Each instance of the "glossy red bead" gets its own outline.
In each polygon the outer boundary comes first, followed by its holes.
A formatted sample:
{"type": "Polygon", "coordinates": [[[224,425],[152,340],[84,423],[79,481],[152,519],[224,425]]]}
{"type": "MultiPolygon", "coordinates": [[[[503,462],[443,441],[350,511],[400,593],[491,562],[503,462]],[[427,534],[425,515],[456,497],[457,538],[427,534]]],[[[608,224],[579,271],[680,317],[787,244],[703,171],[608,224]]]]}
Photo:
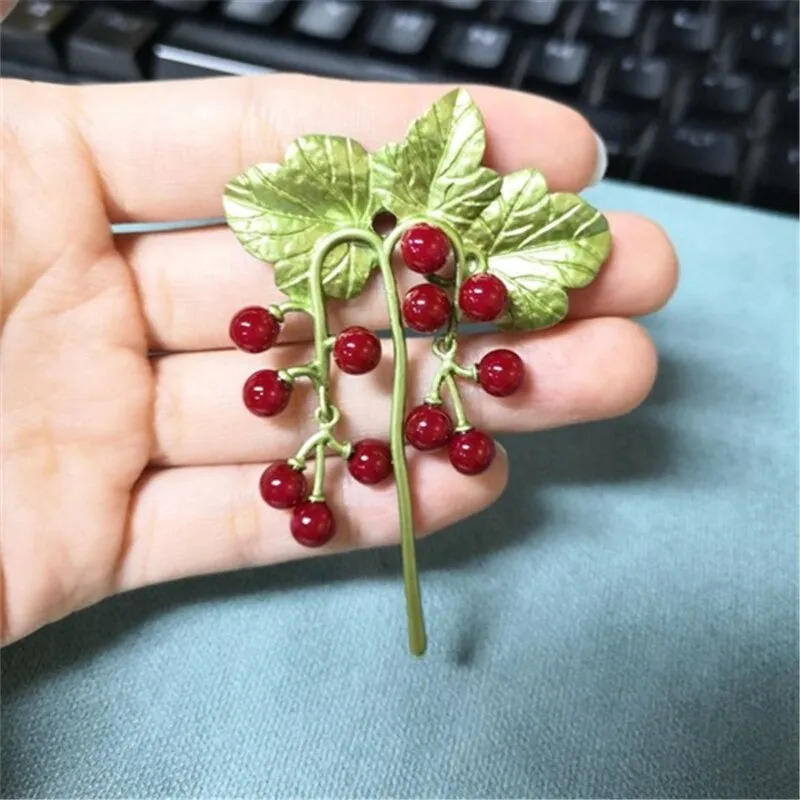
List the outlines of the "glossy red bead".
{"type": "Polygon", "coordinates": [[[489,322],[498,318],[505,311],[508,301],[508,292],[503,282],[496,276],[484,273],[472,276],[462,283],[458,300],[461,311],[472,320],[482,322],[489,322]]]}
{"type": "Polygon", "coordinates": [[[524,376],[524,363],[517,353],[508,349],[496,349],[484,355],[478,365],[478,382],[485,391],[493,396],[504,397],[512,394],[521,386],[524,376]]]}
{"type": "Polygon", "coordinates": [[[352,455],[348,461],[348,469],[353,478],[363,484],[370,485],[378,484],[387,478],[392,472],[392,462],[390,448],[386,443],[375,439],[365,439],[355,444],[352,455]]]}
{"type": "Polygon", "coordinates": [[[447,444],[453,434],[453,424],[448,414],[439,406],[424,404],[414,408],[407,417],[405,428],[405,435],[408,442],[418,450],[427,451],[438,449],[447,444]]]}
{"type": "Polygon", "coordinates": [[[476,475],[485,471],[491,464],[495,455],[495,445],[493,439],[485,433],[477,429],[470,429],[466,431],[456,432],[452,437],[448,446],[448,453],[451,463],[456,470],[463,474],[470,475],[476,475]]]}
{"type": "Polygon", "coordinates": [[[403,300],[403,316],[406,323],[412,329],[422,333],[432,333],[445,325],[450,317],[451,309],[451,303],[448,295],[443,289],[432,284],[421,284],[410,289],[403,300]]]}
{"type": "Polygon", "coordinates": [[[444,232],[440,229],[424,223],[411,228],[403,234],[400,245],[401,253],[404,262],[409,269],[422,274],[431,274],[439,270],[445,265],[450,252],[450,243],[444,232]]]}
{"type": "Polygon", "coordinates": [[[335,532],[335,519],[328,505],[324,501],[302,502],[293,511],[290,523],[290,530],[293,537],[299,544],[312,548],[320,547],[327,543],[333,536],[335,532]]]}
{"type": "Polygon", "coordinates": [[[264,369],[256,372],[249,377],[243,386],[243,398],[245,406],[255,415],[263,417],[271,417],[283,411],[291,398],[292,386],[280,378],[276,370],[264,369]]]}
{"type": "Polygon", "coordinates": [[[346,373],[356,375],[367,373],[376,367],[381,357],[381,345],[380,340],[373,332],[363,327],[355,326],[344,329],[336,338],[333,349],[333,358],[338,367],[346,373]]]}
{"type": "Polygon", "coordinates": [[[262,474],[260,481],[260,492],[263,499],[270,506],[277,509],[286,509],[294,507],[306,499],[308,492],[306,479],[300,470],[294,468],[286,462],[278,462],[268,467],[262,474]]]}
{"type": "Polygon", "coordinates": [[[281,327],[280,323],[267,309],[257,306],[252,306],[241,309],[231,320],[229,331],[230,338],[239,349],[252,353],[259,353],[267,350],[274,345],[279,335],[281,327]]]}

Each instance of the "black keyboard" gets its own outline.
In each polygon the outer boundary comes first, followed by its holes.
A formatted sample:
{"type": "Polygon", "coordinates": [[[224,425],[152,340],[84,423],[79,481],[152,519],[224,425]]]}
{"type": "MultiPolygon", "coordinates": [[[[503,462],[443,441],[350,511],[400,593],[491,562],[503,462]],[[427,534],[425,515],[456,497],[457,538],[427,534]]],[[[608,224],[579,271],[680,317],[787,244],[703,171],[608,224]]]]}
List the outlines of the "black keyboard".
{"type": "Polygon", "coordinates": [[[610,156],[609,177],[798,214],[798,0],[462,0],[411,2],[372,0],[174,0],[103,2],[84,0],[23,0],[0,25],[0,75],[61,82],[156,80],[283,70],[365,80],[479,82],[516,88],[560,100],[583,112],[607,143],[610,156]]]}

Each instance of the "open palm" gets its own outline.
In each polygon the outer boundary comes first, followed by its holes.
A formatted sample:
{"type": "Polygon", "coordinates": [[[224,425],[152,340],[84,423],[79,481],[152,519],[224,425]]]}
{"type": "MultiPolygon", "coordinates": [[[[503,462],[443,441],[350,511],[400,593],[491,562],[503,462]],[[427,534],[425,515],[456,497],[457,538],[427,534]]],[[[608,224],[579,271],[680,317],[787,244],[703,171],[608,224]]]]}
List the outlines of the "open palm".
{"type": "MultiPolygon", "coordinates": [[[[225,226],[112,237],[110,224],[219,217],[224,183],[254,162],[280,160],[287,143],[303,132],[326,132],[353,136],[371,149],[402,135],[408,123],[444,91],[443,87],[348,84],[291,75],[123,87],[59,88],[13,81],[3,81],[2,270],[2,542],[2,638],[5,643],[117,591],[189,575],[275,562],[309,555],[289,536],[287,516],[266,506],[258,496],[258,478],[266,463],[291,456],[313,429],[314,395],[297,396],[282,417],[268,421],[251,416],[241,404],[240,386],[256,366],[282,367],[305,361],[310,345],[307,323],[286,324],[280,346],[257,358],[230,349],[227,322],[241,305],[279,301],[270,270],[244,253],[225,226]]],[[[657,360],[644,330],[625,318],[662,306],[674,288],[677,267],[671,245],[657,226],[632,214],[608,214],[614,242],[611,258],[592,287],[572,293],[570,320],[546,332],[518,336],[477,335],[463,340],[464,361],[502,343],[522,354],[530,375],[520,392],[502,403],[468,390],[466,400],[474,423],[493,431],[531,430],[617,415],[641,403],[653,382],[657,360]]],[[[586,121],[567,109],[536,97],[476,87],[471,92],[486,116],[490,162],[500,173],[533,166],[542,170],[553,190],[580,190],[595,170],[596,141],[586,121]]],[[[507,466],[503,454],[477,479],[457,474],[441,456],[412,454],[408,456],[419,532],[432,532],[485,507],[503,491],[507,466]]],[[[330,466],[331,504],[340,509],[337,537],[318,553],[397,541],[397,511],[391,484],[370,489],[353,481],[338,461],[330,466]]],[[[382,433],[390,404],[391,357],[375,371],[358,379],[338,378],[334,390],[346,417],[342,433],[354,439],[382,433]]],[[[345,306],[330,306],[333,330],[348,324],[386,325],[378,285],[345,306]]],[[[429,341],[411,340],[410,402],[421,398],[430,377],[429,341]]]]}

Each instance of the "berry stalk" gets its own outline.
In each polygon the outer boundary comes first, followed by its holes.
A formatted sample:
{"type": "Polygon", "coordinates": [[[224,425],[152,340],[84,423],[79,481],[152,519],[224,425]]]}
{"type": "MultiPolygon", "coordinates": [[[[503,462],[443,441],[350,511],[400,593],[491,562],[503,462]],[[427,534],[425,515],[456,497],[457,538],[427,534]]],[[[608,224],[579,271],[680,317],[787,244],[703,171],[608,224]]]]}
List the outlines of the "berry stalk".
{"type": "Polygon", "coordinates": [[[326,464],[325,453],[326,443],[324,439],[317,442],[315,446],[315,470],[313,488],[309,500],[313,502],[320,502],[324,501],[324,488],[325,468],[326,464]]]}
{"type": "Polygon", "coordinates": [[[451,371],[444,380],[444,382],[449,392],[455,418],[455,432],[459,432],[468,429],[470,425],[467,419],[462,399],[454,378],[451,371]]]}

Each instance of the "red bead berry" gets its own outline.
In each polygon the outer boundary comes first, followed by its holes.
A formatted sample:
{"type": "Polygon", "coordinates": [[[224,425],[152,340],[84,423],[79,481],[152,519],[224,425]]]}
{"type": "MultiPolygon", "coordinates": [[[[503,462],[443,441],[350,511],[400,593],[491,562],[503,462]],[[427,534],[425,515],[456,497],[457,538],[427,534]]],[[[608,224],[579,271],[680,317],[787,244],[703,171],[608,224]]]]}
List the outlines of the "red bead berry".
{"type": "Polygon", "coordinates": [[[243,398],[245,406],[255,415],[263,417],[271,417],[283,411],[291,398],[292,386],[280,378],[277,370],[263,369],[252,374],[245,383],[243,389],[243,398]]]}
{"type": "Polygon", "coordinates": [[[517,353],[508,349],[496,349],[484,355],[478,365],[478,382],[485,391],[493,396],[504,397],[513,394],[520,386],[524,377],[524,363],[517,353]]]}
{"type": "Polygon", "coordinates": [[[407,441],[418,450],[427,451],[438,449],[447,444],[453,433],[452,421],[446,412],[440,407],[427,404],[423,404],[412,409],[407,418],[405,428],[405,433],[407,441]]]}
{"type": "Polygon", "coordinates": [[[431,274],[441,269],[446,263],[450,250],[450,243],[444,232],[440,229],[424,223],[415,226],[406,231],[401,239],[401,255],[407,267],[415,272],[423,274],[431,274]]]}
{"type": "Polygon", "coordinates": [[[312,548],[319,547],[327,543],[333,536],[335,532],[335,521],[329,506],[323,501],[313,501],[311,502],[303,502],[294,509],[290,523],[290,528],[293,538],[301,545],[312,548]]]}
{"type": "Polygon", "coordinates": [[[258,306],[251,306],[240,310],[231,321],[229,329],[229,335],[234,344],[240,349],[250,353],[258,353],[266,351],[274,345],[279,335],[281,327],[280,323],[276,317],[266,309],[258,306]]]}
{"type": "Polygon", "coordinates": [[[422,333],[431,333],[437,330],[447,323],[451,312],[451,302],[446,292],[441,288],[432,284],[421,284],[410,289],[403,300],[403,314],[406,324],[411,328],[422,333]]]}
{"type": "Polygon", "coordinates": [[[463,313],[472,320],[482,322],[491,322],[501,315],[507,306],[508,298],[508,292],[503,282],[496,276],[484,273],[472,276],[462,284],[459,294],[459,305],[463,313]]]}
{"type": "Polygon", "coordinates": [[[352,455],[348,461],[348,468],[350,473],[358,482],[368,485],[378,484],[387,478],[392,472],[392,460],[389,446],[383,442],[375,439],[365,439],[355,444],[352,455]]]}
{"type": "Polygon", "coordinates": [[[458,472],[468,475],[476,475],[485,471],[492,463],[495,453],[495,445],[493,439],[485,433],[475,428],[455,433],[449,443],[448,452],[451,463],[458,472]]]}
{"type": "Polygon", "coordinates": [[[333,349],[333,356],[334,360],[341,370],[348,374],[357,375],[367,373],[376,367],[381,357],[381,344],[379,339],[374,333],[363,327],[355,326],[344,329],[336,338],[333,349]]]}
{"type": "Polygon", "coordinates": [[[263,499],[269,506],[278,509],[287,509],[296,506],[306,499],[308,491],[306,479],[300,471],[286,462],[278,462],[268,467],[263,473],[260,480],[260,492],[263,499]]]}

